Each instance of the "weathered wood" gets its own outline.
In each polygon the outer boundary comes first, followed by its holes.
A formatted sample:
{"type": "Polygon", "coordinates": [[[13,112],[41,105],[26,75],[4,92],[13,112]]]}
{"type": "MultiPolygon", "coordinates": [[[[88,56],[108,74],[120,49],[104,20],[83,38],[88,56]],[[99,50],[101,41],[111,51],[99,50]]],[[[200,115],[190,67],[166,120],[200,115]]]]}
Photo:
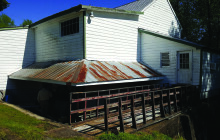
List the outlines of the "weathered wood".
{"type": "Polygon", "coordinates": [[[107,134],[108,132],[108,109],[107,102],[108,102],[106,97],[104,104],[104,116],[105,130],[107,134]]]}
{"type": "Polygon", "coordinates": [[[117,99],[119,100],[119,113],[120,127],[120,131],[123,132],[124,132],[124,125],[122,111],[122,102],[121,98],[117,99]]]}
{"type": "Polygon", "coordinates": [[[161,117],[165,117],[165,115],[163,103],[163,91],[164,90],[160,91],[160,109],[161,117]]]}
{"type": "Polygon", "coordinates": [[[131,109],[132,123],[132,127],[136,129],[137,127],[136,121],[135,116],[136,118],[135,113],[135,107],[134,100],[134,96],[135,95],[131,96],[131,109]]]}
{"type": "MultiPolygon", "coordinates": [[[[97,107],[96,112],[96,117],[98,117],[99,109],[97,107]]],[[[99,99],[97,99],[97,106],[99,106],[99,99]]],[[[98,98],[99,96],[99,90],[97,94],[98,94],[98,98]]]]}
{"type": "Polygon", "coordinates": [[[172,114],[171,111],[171,105],[170,94],[170,90],[169,88],[167,94],[168,104],[169,114],[171,115],[172,114]]]}
{"type": "Polygon", "coordinates": [[[181,111],[183,108],[183,100],[184,102],[183,97],[183,88],[181,86],[179,93],[180,91],[180,105],[181,111]]]}
{"type": "Polygon", "coordinates": [[[177,112],[178,110],[177,105],[177,101],[176,88],[174,90],[174,112],[177,112]]]}
{"type": "MultiPolygon", "coordinates": [[[[83,114],[83,120],[86,120],[86,111],[84,111],[83,114]]],[[[85,110],[87,107],[87,101],[85,101],[85,110]]],[[[85,99],[86,97],[86,92],[85,94],[85,99]]]]}
{"type": "Polygon", "coordinates": [[[72,93],[70,93],[70,109],[69,107],[70,111],[70,120],[69,124],[71,125],[72,117],[71,111],[72,109],[72,93]]]}
{"type": "Polygon", "coordinates": [[[155,103],[154,92],[155,91],[151,92],[151,96],[152,106],[152,119],[155,120],[155,103]]]}
{"type": "Polygon", "coordinates": [[[146,116],[145,103],[145,94],[142,94],[141,99],[142,97],[142,109],[143,119],[143,123],[146,124],[146,116]]]}

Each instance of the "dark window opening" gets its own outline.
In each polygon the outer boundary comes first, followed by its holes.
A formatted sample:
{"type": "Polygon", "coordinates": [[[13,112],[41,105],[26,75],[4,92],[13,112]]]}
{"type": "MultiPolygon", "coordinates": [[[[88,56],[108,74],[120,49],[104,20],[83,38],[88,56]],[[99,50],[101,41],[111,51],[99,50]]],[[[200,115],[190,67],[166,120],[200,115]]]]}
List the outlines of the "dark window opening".
{"type": "Polygon", "coordinates": [[[170,62],[169,53],[161,53],[161,66],[170,66],[170,62]]]}
{"type": "Polygon", "coordinates": [[[76,33],[80,32],[79,31],[79,17],[72,19],[61,23],[61,36],[64,36],[76,33]]]}
{"type": "Polygon", "coordinates": [[[189,69],[189,53],[182,53],[184,54],[180,54],[180,69],[189,69]]]}

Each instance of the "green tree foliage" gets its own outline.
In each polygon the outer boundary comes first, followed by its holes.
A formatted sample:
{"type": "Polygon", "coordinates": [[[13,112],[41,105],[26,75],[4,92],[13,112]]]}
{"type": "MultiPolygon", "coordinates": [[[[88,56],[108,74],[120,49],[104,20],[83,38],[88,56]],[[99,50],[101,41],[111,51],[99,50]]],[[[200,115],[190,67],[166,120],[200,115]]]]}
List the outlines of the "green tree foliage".
{"type": "Polygon", "coordinates": [[[220,48],[220,7],[219,9],[220,1],[218,0],[170,0],[170,1],[179,20],[183,28],[182,33],[182,38],[195,42],[214,48],[220,48]]]}
{"type": "Polygon", "coordinates": [[[8,0],[0,0],[0,11],[2,11],[10,5],[11,4],[6,1],[8,0]]]}
{"type": "Polygon", "coordinates": [[[32,24],[32,20],[26,19],[25,19],[21,25],[22,26],[24,26],[32,24]]]}
{"type": "Polygon", "coordinates": [[[10,17],[5,14],[1,14],[0,17],[0,28],[7,27],[11,27],[15,26],[14,22],[10,17]]]}

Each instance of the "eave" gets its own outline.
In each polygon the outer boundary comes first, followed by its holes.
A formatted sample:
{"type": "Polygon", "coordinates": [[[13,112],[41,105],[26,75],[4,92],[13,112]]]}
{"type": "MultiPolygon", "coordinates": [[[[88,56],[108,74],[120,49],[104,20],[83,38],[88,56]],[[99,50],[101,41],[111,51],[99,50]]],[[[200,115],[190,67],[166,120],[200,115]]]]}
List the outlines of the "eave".
{"type": "Polygon", "coordinates": [[[73,7],[69,9],[65,10],[55,14],[42,19],[34,23],[29,26],[30,28],[50,20],[67,14],[74,12],[80,12],[89,10],[92,11],[106,12],[111,13],[125,14],[132,15],[137,15],[144,14],[144,12],[132,11],[118,9],[110,8],[99,7],[89,6],[83,5],[80,5],[73,7]]]}

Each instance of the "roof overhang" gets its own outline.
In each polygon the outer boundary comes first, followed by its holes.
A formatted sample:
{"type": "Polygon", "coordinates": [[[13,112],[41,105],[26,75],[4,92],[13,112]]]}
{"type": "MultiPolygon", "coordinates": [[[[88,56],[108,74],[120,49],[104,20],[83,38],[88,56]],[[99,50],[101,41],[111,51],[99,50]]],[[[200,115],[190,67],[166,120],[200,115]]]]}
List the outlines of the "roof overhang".
{"type": "Polygon", "coordinates": [[[144,65],[137,62],[126,62],[104,61],[79,60],[81,61],[56,62],[50,62],[36,63],[26,68],[20,70],[8,76],[11,79],[24,80],[55,84],[63,85],[80,86],[89,86],[96,85],[115,84],[122,83],[139,82],[157,80],[162,80],[164,76],[152,69],[144,65]]]}
{"type": "Polygon", "coordinates": [[[102,12],[115,13],[121,14],[136,15],[144,14],[144,12],[135,11],[131,11],[118,9],[110,8],[99,7],[89,6],[83,5],[79,5],[74,7],[73,7],[69,9],[65,10],[55,14],[42,19],[34,23],[29,26],[31,28],[32,26],[32,28],[42,23],[58,17],[74,12],[78,12],[90,10],[91,11],[98,11],[102,12]]]}
{"type": "Polygon", "coordinates": [[[178,38],[173,38],[175,37],[168,36],[161,34],[159,34],[155,32],[148,30],[140,28],[138,28],[138,31],[142,33],[144,33],[158,37],[172,41],[183,44],[191,46],[196,48],[197,49],[202,49],[206,47],[203,45],[202,45],[192,42],[178,38]]]}

